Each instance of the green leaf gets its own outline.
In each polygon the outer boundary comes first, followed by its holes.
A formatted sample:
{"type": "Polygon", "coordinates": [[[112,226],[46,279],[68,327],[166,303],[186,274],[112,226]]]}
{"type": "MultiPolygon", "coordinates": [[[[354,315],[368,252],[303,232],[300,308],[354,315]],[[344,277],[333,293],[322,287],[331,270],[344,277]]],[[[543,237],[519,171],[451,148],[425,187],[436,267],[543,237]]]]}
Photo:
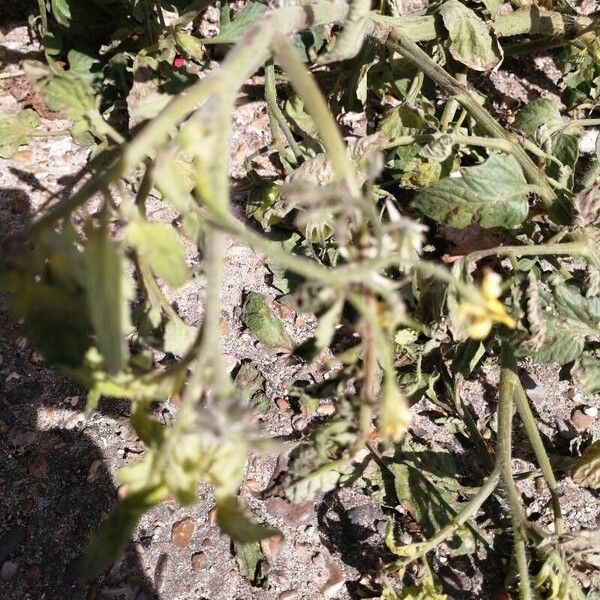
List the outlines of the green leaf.
{"type": "Polygon", "coordinates": [[[26,145],[29,141],[33,132],[38,125],[40,120],[36,112],[30,109],[27,109],[16,115],[12,115],[0,113],[0,158],[10,159],[16,154],[20,146],[26,145]]]}
{"type": "Polygon", "coordinates": [[[577,289],[571,286],[561,284],[553,286],[553,297],[554,303],[560,316],[569,321],[577,328],[585,330],[589,330],[589,333],[600,333],[600,297],[597,296],[588,298],[581,295],[577,289]]]}
{"type": "Polygon", "coordinates": [[[246,543],[234,542],[233,547],[234,555],[240,571],[243,577],[250,581],[252,585],[258,587],[264,582],[268,565],[268,561],[261,549],[259,542],[246,543]]]}
{"type": "Polygon", "coordinates": [[[546,98],[540,98],[526,104],[519,112],[513,125],[515,129],[519,130],[532,140],[536,140],[540,127],[552,128],[562,123],[562,118],[556,104],[553,100],[546,98]]]}
{"type": "Polygon", "coordinates": [[[154,273],[172,287],[178,287],[184,284],[190,275],[185,259],[184,249],[174,228],[164,223],[151,223],[144,221],[135,221],[128,225],[125,232],[128,242],[135,250],[141,259],[145,261],[154,273]]]}
{"type": "Polygon", "coordinates": [[[69,27],[71,21],[72,13],[70,5],[68,0],[51,0],[51,10],[54,17],[58,23],[64,27],[69,27]]]}
{"type": "Polygon", "coordinates": [[[449,34],[449,51],[456,60],[475,70],[486,71],[491,69],[498,64],[502,57],[498,44],[492,37],[486,24],[473,11],[457,0],[448,0],[441,5],[439,13],[449,34]]]}
{"type": "Polygon", "coordinates": [[[590,352],[584,352],[576,361],[571,373],[575,381],[584,393],[589,394],[596,394],[600,392],[600,358],[596,353],[590,352]]]}
{"type": "Polygon", "coordinates": [[[273,536],[279,534],[278,530],[262,526],[250,520],[245,514],[235,498],[231,497],[226,497],[217,501],[217,522],[222,532],[237,541],[244,543],[253,543],[273,536]]]}
{"type": "Polygon", "coordinates": [[[249,28],[258,22],[263,16],[267,9],[266,5],[256,2],[248,2],[235,16],[232,20],[222,25],[219,34],[211,38],[206,38],[201,41],[205,44],[233,44],[239,41],[249,28]]]}
{"type": "Polygon", "coordinates": [[[174,32],[175,43],[182,54],[198,62],[201,62],[205,55],[205,50],[204,46],[200,40],[193,36],[178,29],[174,32]]]}
{"type": "Polygon", "coordinates": [[[123,257],[120,247],[112,240],[106,224],[99,228],[87,230],[87,241],[85,249],[86,285],[89,310],[96,336],[98,348],[104,360],[106,371],[113,375],[122,369],[128,357],[128,350],[124,334],[128,322],[127,313],[129,307],[125,294],[123,283],[123,257]]]}
{"type": "Polygon", "coordinates": [[[195,340],[198,334],[197,328],[193,326],[189,326],[179,319],[171,318],[167,323],[165,328],[163,348],[165,352],[168,352],[176,356],[183,357],[191,347],[195,340]]]}
{"type": "Polygon", "coordinates": [[[446,177],[421,190],[413,202],[413,206],[421,212],[436,221],[458,228],[464,228],[474,222],[485,228],[500,227],[513,227],[524,221],[528,213],[528,185],[519,165],[512,156],[493,154],[482,165],[460,168],[458,177],[446,177]]]}
{"type": "Polygon", "coordinates": [[[284,324],[274,313],[267,301],[265,296],[251,291],[247,296],[243,306],[242,315],[242,321],[257,340],[263,344],[270,347],[285,348],[291,349],[294,345],[293,340],[285,328],[284,324]]]}
{"type": "MultiPolygon", "coordinates": [[[[539,363],[552,363],[565,364],[572,361],[580,355],[584,348],[584,343],[583,336],[574,335],[572,330],[569,326],[562,323],[554,317],[551,317],[546,320],[546,330],[541,348],[531,355],[534,360],[539,363]]],[[[524,354],[520,350],[518,354],[524,354]]]]}
{"type": "MultiPolygon", "coordinates": [[[[399,502],[404,502],[414,518],[423,528],[427,536],[431,536],[454,518],[465,504],[456,500],[457,492],[464,491],[456,479],[456,465],[450,453],[430,449],[407,437],[404,442],[401,462],[392,463],[388,466],[394,476],[396,494],[399,502]]],[[[476,530],[467,525],[457,531],[450,541],[455,554],[469,554],[476,550],[476,530]]]]}
{"type": "Polygon", "coordinates": [[[50,79],[45,87],[44,100],[49,110],[58,112],[64,109],[67,111],[69,119],[76,121],[86,116],[89,111],[95,109],[95,101],[88,87],[82,79],[63,76],[55,76],[50,79]]]}

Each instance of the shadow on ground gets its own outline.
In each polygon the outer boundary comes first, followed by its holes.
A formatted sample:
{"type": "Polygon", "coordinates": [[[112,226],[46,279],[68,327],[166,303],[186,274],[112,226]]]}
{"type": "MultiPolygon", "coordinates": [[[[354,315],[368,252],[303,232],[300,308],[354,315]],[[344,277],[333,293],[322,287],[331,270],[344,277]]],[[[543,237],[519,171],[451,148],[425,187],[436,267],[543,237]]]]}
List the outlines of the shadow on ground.
{"type": "MultiPolygon", "coordinates": [[[[150,600],[157,597],[134,549],[130,547],[108,572],[94,582],[84,583],[79,582],[76,566],[97,526],[116,504],[116,490],[103,459],[102,448],[85,432],[86,424],[69,423],[69,417],[82,410],[86,392],[71,383],[42,359],[28,343],[18,324],[11,317],[6,296],[0,296],[0,596],[1,600],[42,599],[63,599],[67,600],[114,598],[121,600],[150,600]]],[[[2,189],[0,193],[0,240],[25,228],[30,217],[27,194],[17,189],[2,189]]],[[[118,411],[118,407],[105,403],[105,412],[118,411]]],[[[4,243],[2,260],[6,258],[7,247],[4,243]]],[[[102,443],[102,436],[94,435],[95,439],[102,443]]]]}

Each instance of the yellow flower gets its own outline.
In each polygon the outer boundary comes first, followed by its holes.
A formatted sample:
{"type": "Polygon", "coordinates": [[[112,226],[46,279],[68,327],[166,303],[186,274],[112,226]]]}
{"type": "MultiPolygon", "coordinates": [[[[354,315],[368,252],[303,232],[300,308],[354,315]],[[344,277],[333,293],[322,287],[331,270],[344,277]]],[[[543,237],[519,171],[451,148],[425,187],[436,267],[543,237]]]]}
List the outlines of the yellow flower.
{"type": "Polygon", "coordinates": [[[467,323],[467,335],[473,339],[483,339],[489,335],[494,323],[501,323],[512,329],[516,326],[516,322],[507,312],[504,306],[498,299],[501,294],[501,276],[494,272],[487,269],[484,275],[479,292],[481,303],[474,303],[467,300],[462,300],[459,306],[460,313],[467,323]]]}

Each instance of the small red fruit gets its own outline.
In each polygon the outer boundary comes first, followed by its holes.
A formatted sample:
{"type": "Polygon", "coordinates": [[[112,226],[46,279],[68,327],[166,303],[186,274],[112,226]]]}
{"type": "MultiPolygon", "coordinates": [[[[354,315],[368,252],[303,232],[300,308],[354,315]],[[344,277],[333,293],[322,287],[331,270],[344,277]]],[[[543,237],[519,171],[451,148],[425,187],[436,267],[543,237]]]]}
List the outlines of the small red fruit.
{"type": "Polygon", "coordinates": [[[174,58],[172,65],[175,68],[181,68],[185,66],[186,64],[186,59],[179,55],[174,58]]]}

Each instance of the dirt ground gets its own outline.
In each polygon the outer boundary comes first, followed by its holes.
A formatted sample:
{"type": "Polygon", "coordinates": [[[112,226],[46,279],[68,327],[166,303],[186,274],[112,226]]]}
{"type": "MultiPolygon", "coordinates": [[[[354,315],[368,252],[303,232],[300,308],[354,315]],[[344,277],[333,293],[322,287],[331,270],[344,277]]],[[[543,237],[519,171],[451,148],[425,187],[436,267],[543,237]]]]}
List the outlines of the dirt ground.
{"type": "MultiPolygon", "coordinates": [[[[383,534],[388,512],[352,487],[331,493],[308,505],[294,507],[274,498],[263,502],[252,494],[265,488],[276,466],[277,456],[250,457],[242,495],[260,521],[280,529],[284,537],[262,548],[271,563],[264,586],[258,589],[242,576],[228,539],[220,534],[213,517],[213,498],[209,487],[200,488],[198,503],[188,508],[165,502],[145,514],[124,554],[103,578],[86,585],[78,582],[76,565],[93,531],[117,502],[116,470],[138,459],[143,447],[128,424],[128,403],[103,401],[93,417],[84,417],[85,392],[48,365],[30,345],[10,315],[4,297],[0,303],[0,600],[55,600],[104,599],[133,600],[252,599],[295,600],[321,598],[358,599],[386,558],[383,534]]],[[[261,422],[270,436],[299,436],[309,423],[305,414],[295,414],[285,400],[287,384],[306,375],[300,365],[258,346],[242,328],[240,310],[243,291],[260,291],[275,299],[277,291],[268,285],[263,258],[236,240],[227,241],[222,328],[225,352],[232,371],[245,359],[255,360],[268,382],[269,407],[261,422]]],[[[67,137],[39,138],[11,160],[0,160],[0,234],[21,229],[48,203],[66,197],[86,176],[87,151],[67,137]]],[[[529,378],[529,395],[544,434],[557,449],[580,436],[600,435],[600,419],[594,416],[574,422],[570,420],[576,407],[600,408],[600,398],[582,396],[551,367],[533,369],[522,365],[529,378]]],[[[505,561],[504,548],[496,548],[481,560],[471,558],[449,559],[442,549],[434,555],[434,564],[451,598],[473,600],[492,597],[503,581],[497,561],[505,561]]],[[[232,154],[234,176],[243,176],[243,159],[267,142],[265,109],[261,102],[245,97],[237,109],[232,154]]],[[[600,525],[599,495],[578,487],[563,476],[560,485],[567,529],[595,528],[600,525]]],[[[21,59],[40,57],[23,23],[4,23],[0,35],[0,62],[2,74],[18,72],[21,59]]],[[[482,417],[494,412],[497,372],[490,368],[481,370],[474,381],[466,383],[465,396],[482,417]]],[[[0,80],[0,112],[17,112],[33,101],[24,79],[17,75],[0,80]]],[[[415,409],[413,428],[422,437],[457,450],[446,428],[431,418],[432,407],[423,401],[415,409]]],[[[203,292],[201,280],[196,278],[171,298],[189,324],[200,321],[203,292]]],[[[532,478],[519,482],[528,513],[547,526],[550,516],[546,491],[532,478]]],[[[313,321],[280,306],[280,314],[298,341],[310,331],[313,321]]],[[[514,472],[530,471],[532,455],[518,426],[514,472]]],[[[537,84],[520,86],[508,103],[510,110],[539,92],[537,84]]],[[[479,458],[460,447],[460,470],[467,472],[479,458]]],[[[156,407],[156,416],[169,422],[178,406],[164,403],[156,407]]],[[[169,212],[157,201],[150,207],[155,217],[169,220],[169,212]]],[[[55,130],[66,127],[65,121],[44,119],[44,127],[55,130]]],[[[190,251],[190,266],[198,268],[198,259],[190,251]]],[[[504,80],[504,95],[515,92],[504,80]]],[[[325,404],[320,414],[332,410],[325,404]]]]}

